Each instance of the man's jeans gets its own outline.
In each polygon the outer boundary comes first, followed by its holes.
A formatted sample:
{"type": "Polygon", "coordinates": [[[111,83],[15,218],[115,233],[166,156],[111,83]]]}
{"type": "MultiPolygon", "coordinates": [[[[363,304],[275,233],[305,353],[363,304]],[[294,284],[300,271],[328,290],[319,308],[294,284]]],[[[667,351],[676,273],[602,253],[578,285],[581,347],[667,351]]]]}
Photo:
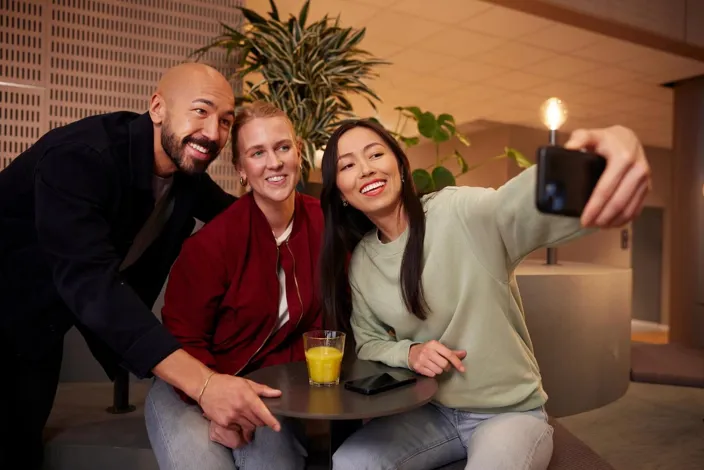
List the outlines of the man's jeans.
{"type": "Polygon", "coordinates": [[[307,455],[302,424],[294,420],[277,417],[282,427],[278,433],[267,427],[258,427],[252,442],[242,448],[232,450],[209,439],[209,421],[203,417],[199,407],[185,403],[168,383],[156,378],[145,402],[145,417],[149,438],[161,470],[273,470],[304,470],[307,455]]]}
{"type": "Polygon", "coordinates": [[[547,416],[542,408],[520,413],[485,414],[469,413],[433,404],[429,404],[410,412],[372,420],[343,443],[333,457],[333,470],[431,470],[467,457],[466,470],[545,470],[551,458],[553,447],[552,437],[553,429],[547,422],[547,416]]]}

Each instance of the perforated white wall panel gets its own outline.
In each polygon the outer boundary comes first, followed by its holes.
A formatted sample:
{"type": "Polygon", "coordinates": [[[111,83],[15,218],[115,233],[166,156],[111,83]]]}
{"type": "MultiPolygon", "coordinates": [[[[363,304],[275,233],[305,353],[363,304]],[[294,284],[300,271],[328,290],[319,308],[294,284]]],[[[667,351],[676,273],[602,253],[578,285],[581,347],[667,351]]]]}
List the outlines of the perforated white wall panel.
{"type": "MultiPolygon", "coordinates": [[[[41,135],[50,129],[90,115],[120,110],[146,111],[150,94],[163,71],[187,58],[192,51],[204,45],[221,31],[220,21],[237,28],[242,21],[236,8],[241,0],[0,0],[0,170],[41,135]]],[[[210,172],[226,191],[234,192],[238,190],[228,148],[211,167],[210,172]]],[[[225,62],[224,53],[216,50],[203,59],[228,76],[233,72],[232,65],[225,62]]]]}

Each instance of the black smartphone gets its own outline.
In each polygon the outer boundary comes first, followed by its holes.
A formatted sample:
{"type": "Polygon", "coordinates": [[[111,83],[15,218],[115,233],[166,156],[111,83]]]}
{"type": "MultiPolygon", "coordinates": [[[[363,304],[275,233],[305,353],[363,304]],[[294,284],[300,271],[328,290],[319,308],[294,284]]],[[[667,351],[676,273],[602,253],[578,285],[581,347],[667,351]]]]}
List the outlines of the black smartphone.
{"type": "Polygon", "coordinates": [[[573,217],[580,217],[594,189],[606,166],[606,160],[599,154],[567,149],[557,146],[542,146],[537,151],[537,160],[538,172],[536,194],[536,205],[538,210],[543,213],[573,217]]]}
{"type": "Polygon", "coordinates": [[[349,390],[366,395],[372,395],[397,388],[403,386],[415,383],[417,379],[414,377],[410,377],[401,379],[397,379],[388,373],[384,373],[375,375],[358,379],[349,380],[344,383],[344,387],[349,390]]]}

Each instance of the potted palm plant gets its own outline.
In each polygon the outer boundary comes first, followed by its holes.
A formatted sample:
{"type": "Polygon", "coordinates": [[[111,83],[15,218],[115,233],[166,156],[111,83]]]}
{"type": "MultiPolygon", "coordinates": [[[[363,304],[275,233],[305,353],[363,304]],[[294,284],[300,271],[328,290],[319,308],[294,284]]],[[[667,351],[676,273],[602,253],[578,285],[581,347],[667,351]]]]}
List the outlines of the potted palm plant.
{"type": "Polygon", "coordinates": [[[194,56],[198,59],[213,48],[222,48],[237,61],[236,77],[244,81],[243,93],[237,97],[239,103],[262,100],[274,103],[289,116],[303,145],[304,169],[302,178],[305,185],[310,170],[315,167],[315,151],[324,147],[339,121],[355,116],[348,96],[357,94],[367,100],[375,110],[380,97],[368,86],[367,81],[377,76],[375,67],[389,63],[374,57],[359,46],[365,35],[365,28],[340,27],[339,17],[333,19],[326,16],[314,22],[307,22],[310,0],[305,2],[297,17],[292,15],[286,20],[282,19],[274,0],[270,0],[268,19],[245,7],[238,7],[247,23],[241,31],[231,26],[223,24],[224,31],[210,43],[194,52],[194,56]],[[260,80],[252,81],[252,76],[260,76],[260,80]]]}

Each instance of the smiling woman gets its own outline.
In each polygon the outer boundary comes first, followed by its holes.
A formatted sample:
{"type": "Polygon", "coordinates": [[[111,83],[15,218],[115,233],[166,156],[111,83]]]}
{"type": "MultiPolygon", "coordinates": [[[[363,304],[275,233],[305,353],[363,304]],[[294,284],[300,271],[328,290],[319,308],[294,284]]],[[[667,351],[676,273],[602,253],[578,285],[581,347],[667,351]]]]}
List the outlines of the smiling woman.
{"type": "Polygon", "coordinates": [[[407,309],[419,318],[426,318],[427,312],[421,282],[422,251],[426,227],[424,209],[412,183],[408,159],[396,140],[391,137],[385,129],[373,121],[362,120],[343,123],[329,141],[323,159],[322,169],[324,182],[321,199],[326,225],[321,267],[324,308],[341,327],[349,327],[348,316],[337,312],[347,312],[345,262],[347,253],[352,251],[366,233],[379,225],[381,237],[387,240],[394,239],[408,227],[408,242],[404,250],[400,279],[403,300],[407,309]]]}
{"type": "MultiPolygon", "coordinates": [[[[281,110],[268,103],[258,102],[237,111],[232,129],[233,162],[244,185],[249,185],[251,190],[186,241],[171,271],[164,299],[162,321],[189,353],[220,374],[242,376],[265,366],[304,360],[302,332],[322,327],[320,304],[314,274],[318,261],[323,224],[319,201],[295,191],[300,175],[301,154],[291,122],[281,110]]],[[[242,468],[246,453],[247,467],[302,470],[305,464],[304,436],[298,422],[281,418],[281,432],[276,432],[267,427],[256,427],[256,418],[251,427],[224,428],[204,417],[198,405],[158,379],[147,397],[146,416],[150,439],[161,468],[208,468],[231,469],[242,468]]],[[[261,395],[274,396],[277,392],[248,380],[244,385],[261,395]]],[[[201,397],[207,403],[212,389],[204,387],[201,397]]],[[[248,405],[264,407],[259,401],[248,405]]]]}
{"type": "Polygon", "coordinates": [[[498,189],[449,186],[420,198],[415,192],[407,157],[387,131],[370,121],[358,120],[343,123],[329,138],[322,164],[323,188],[321,199],[326,227],[322,258],[321,280],[325,313],[353,331],[358,358],[406,368],[420,374],[438,378],[439,388],[432,404],[405,413],[373,420],[347,439],[333,455],[334,470],[377,468],[436,468],[467,457],[466,470],[517,468],[545,470],[552,455],[552,432],[544,408],[547,399],[526,322],[515,274],[516,267],[531,252],[541,247],[557,245],[589,233],[588,226],[605,227],[624,225],[635,217],[649,188],[649,168],[640,143],[632,132],[622,127],[576,131],[565,146],[572,149],[596,148],[608,163],[581,219],[543,215],[535,208],[536,166],[527,169],[498,189]],[[349,269],[343,269],[350,253],[349,269]]]}
{"type": "Polygon", "coordinates": [[[232,134],[233,162],[240,176],[240,181],[243,186],[250,186],[255,200],[272,224],[272,229],[277,236],[283,232],[293,215],[295,196],[295,188],[300,178],[302,158],[296,139],[292,124],[283,111],[273,105],[263,102],[255,102],[252,106],[242,109],[236,116],[232,134]]]}

